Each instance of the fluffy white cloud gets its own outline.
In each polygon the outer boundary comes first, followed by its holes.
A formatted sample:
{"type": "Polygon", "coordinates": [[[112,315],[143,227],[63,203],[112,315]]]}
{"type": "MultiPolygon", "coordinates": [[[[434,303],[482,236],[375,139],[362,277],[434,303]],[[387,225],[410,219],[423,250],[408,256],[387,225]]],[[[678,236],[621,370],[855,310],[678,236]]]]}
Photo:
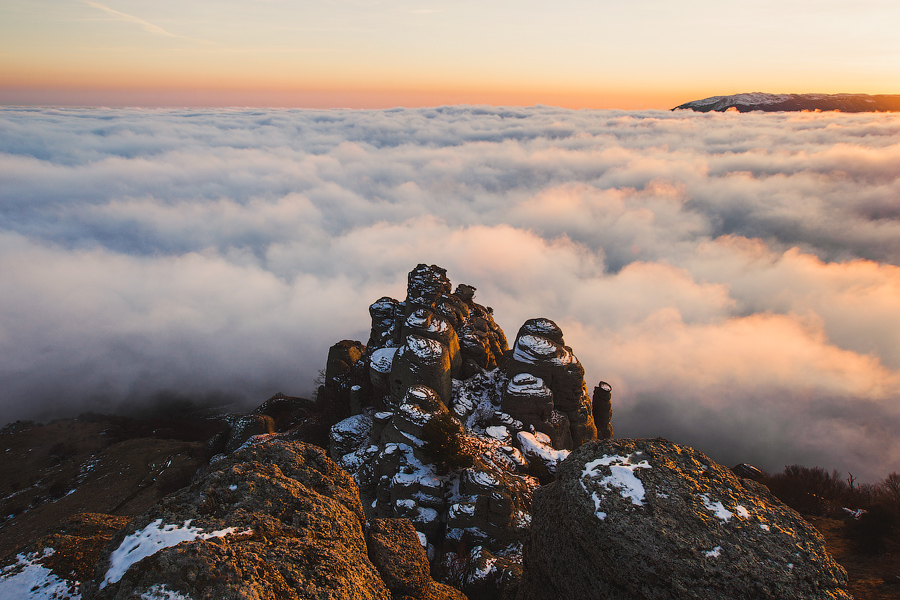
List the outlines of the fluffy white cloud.
{"type": "Polygon", "coordinates": [[[419,262],[441,264],[455,283],[471,283],[511,338],[526,318],[544,316],[557,320],[586,368],[590,385],[604,378],[614,385],[614,425],[619,435],[662,436],[697,446],[724,462],[749,461],[771,470],[792,462],[833,467],[875,480],[900,465],[900,445],[892,434],[900,423],[900,210],[900,116],[880,114],[719,114],[445,107],[436,109],[373,111],[234,110],[196,111],[1,109],[0,127],[0,421],[120,407],[172,390],[198,397],[220,393],[254,405],[276,391],[307,395],[332,343],[344,338],[367,339],[367,305],[382,295],[404,296],[406,273],[419,262]]]}

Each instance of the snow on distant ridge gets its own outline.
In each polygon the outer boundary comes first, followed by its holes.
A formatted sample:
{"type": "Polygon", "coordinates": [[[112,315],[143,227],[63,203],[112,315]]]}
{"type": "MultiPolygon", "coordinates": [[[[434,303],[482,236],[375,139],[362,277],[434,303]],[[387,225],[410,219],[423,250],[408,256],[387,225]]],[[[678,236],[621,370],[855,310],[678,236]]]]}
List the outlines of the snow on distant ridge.
{"type": "Polygon", "coordinates": [[[757,92],[745,93],[727,96],[715,96],[687,103],[682,107],[687,105],[698,106],[706,106],[723,102],[730,106],[738,104],[759,105],[773,104],[786,101],[790,99],[790,95],[784,94],[772,94],[757,92]]]}
{"type": "Polygon", "coordinates": [[[722,96],[715,96],[690,102],[677,106],[672,110],[687,109],[701,112],[735,110],[740,112],[761,111],[792,111],[811,110],[853,112],[900,111],[900,95],[834,94],[813,93],[809,94],[775,94],[754,92],[722,96]]]}

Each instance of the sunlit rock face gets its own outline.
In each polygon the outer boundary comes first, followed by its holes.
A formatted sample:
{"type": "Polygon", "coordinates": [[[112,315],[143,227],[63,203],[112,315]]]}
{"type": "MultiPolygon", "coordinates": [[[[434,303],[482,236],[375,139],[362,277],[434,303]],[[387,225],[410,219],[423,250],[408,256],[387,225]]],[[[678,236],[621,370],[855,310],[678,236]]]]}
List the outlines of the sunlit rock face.
{"type": "Polygon", "coordinates": [[[846,573],[825,551],[823,539],[813,527],[753,480],[739,478],[698,451],[660,439],[596,441],[583,445],[558,466],[556,481],[534,492],[532,525],[524,551],[524,579],[519,588],[519,600],[570,598],[633,600],[650,598],[731,599],[849,599],[846,573]]]}
{"type": "Polygon", "coordinates": [[[368,558],[364,534],[365,518],[353,480],[316,447],[297,442],[274,440],[248,445],[214,463],[206,474],[189,487],[167,497],[146,513],[139,516],[115,536],[97,562],[97,577],[88,587],[86,596],[97,599],[135,597],[255,598],[350,597],[388,600],[390,591],[368,558]]]}
{"type": "Polygon", "coordinates": [[[434,390],[445,402],[449,403],[452,387],[451,366],[449,350],[438,341],[413,334],[406,337],[406,342],[393,357],[390,375],[390,407],[397,406],[410,386],[418,384],[426,385],[434,390]]]}
{"type": "Polygon", "coordinates": [[[492,310],[475,302],[475,287],[460,283],[453,292],[445,268],[420,264],[409,274],[407,296],[402,302],[383,296],[369,307],[373,323],[367,348],[347,342],[335,349],[337,382],[325,381],[326,403],[329,390],[349,390],[354,414],[332,427],[330,455],[356,479],[367,518],[407,518],[413,524],[441,576],[477,597],[514,596],[521,573],[521,545],[530,523],[531,496],[539,481],[552,481],[557,464],[574,449],[597,435],[581,364],[564,341],[562,330],[550,319],[530,319],[521,328],[511,352],[505,334],[493,319],[492,310]]]}
{"type": "Polygon", "coordinates": [[[401,334],[404,338],[409,335],[416,335],[439,342],[445,349],[450,361],[450,373],[452,377],[459,378],[462,362],[458,335],[448,320],[436,314],[432,310],[425,308],[420,308],[413,311],[405,321],[401,334]]]}

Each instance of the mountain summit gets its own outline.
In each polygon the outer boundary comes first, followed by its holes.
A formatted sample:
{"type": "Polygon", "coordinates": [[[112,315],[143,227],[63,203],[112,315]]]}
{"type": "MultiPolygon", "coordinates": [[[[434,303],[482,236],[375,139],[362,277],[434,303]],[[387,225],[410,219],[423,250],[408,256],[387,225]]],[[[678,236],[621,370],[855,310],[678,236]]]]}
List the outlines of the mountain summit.
{"type": "Polygon", "coordinates": [[[716,111],[721,112],[732,109],[742,112],[761,111],[767,112],[800,111],[879,112],[893,112],[900,111],[900,95],[834,94],[774,94],[756,92],[722,96],[716,96],[688,102],[674,108],[671,110],[688,109],[700,112],[716,111]]]}

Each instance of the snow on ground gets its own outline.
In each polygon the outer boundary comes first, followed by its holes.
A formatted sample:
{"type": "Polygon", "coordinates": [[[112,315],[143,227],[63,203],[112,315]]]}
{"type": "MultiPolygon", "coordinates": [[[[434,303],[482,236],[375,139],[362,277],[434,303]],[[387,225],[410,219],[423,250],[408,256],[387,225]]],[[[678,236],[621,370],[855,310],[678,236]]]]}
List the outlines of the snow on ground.
{"type": "Polygon", "coordinates": [[[191,520],[186,520],[183,525],[170,524],[162,525],[162,519],[157,519],[149,524],[144,528],[126,537],[115,551],[110,555],[110,566],[99,589],[103,589],[107,584],[118,582],[128,569],[135,563],[165,548],[174,546],[184,541],[222,537],[236,532],[234,527],[224,529],[204,534],[200,528],[190,526],[191,520]]]}
{"type": "Polygon", "coordinates": [[[82,596],[79,589],[79,583],[62,580],[38,561],[54,554],[55,550],[46,547],[42,554],[34,553],[17,555],[17,562],[4,568],[0,573],[0,598],[12,600],[26,599],[33,600],[80,600],[82,596]]]}

